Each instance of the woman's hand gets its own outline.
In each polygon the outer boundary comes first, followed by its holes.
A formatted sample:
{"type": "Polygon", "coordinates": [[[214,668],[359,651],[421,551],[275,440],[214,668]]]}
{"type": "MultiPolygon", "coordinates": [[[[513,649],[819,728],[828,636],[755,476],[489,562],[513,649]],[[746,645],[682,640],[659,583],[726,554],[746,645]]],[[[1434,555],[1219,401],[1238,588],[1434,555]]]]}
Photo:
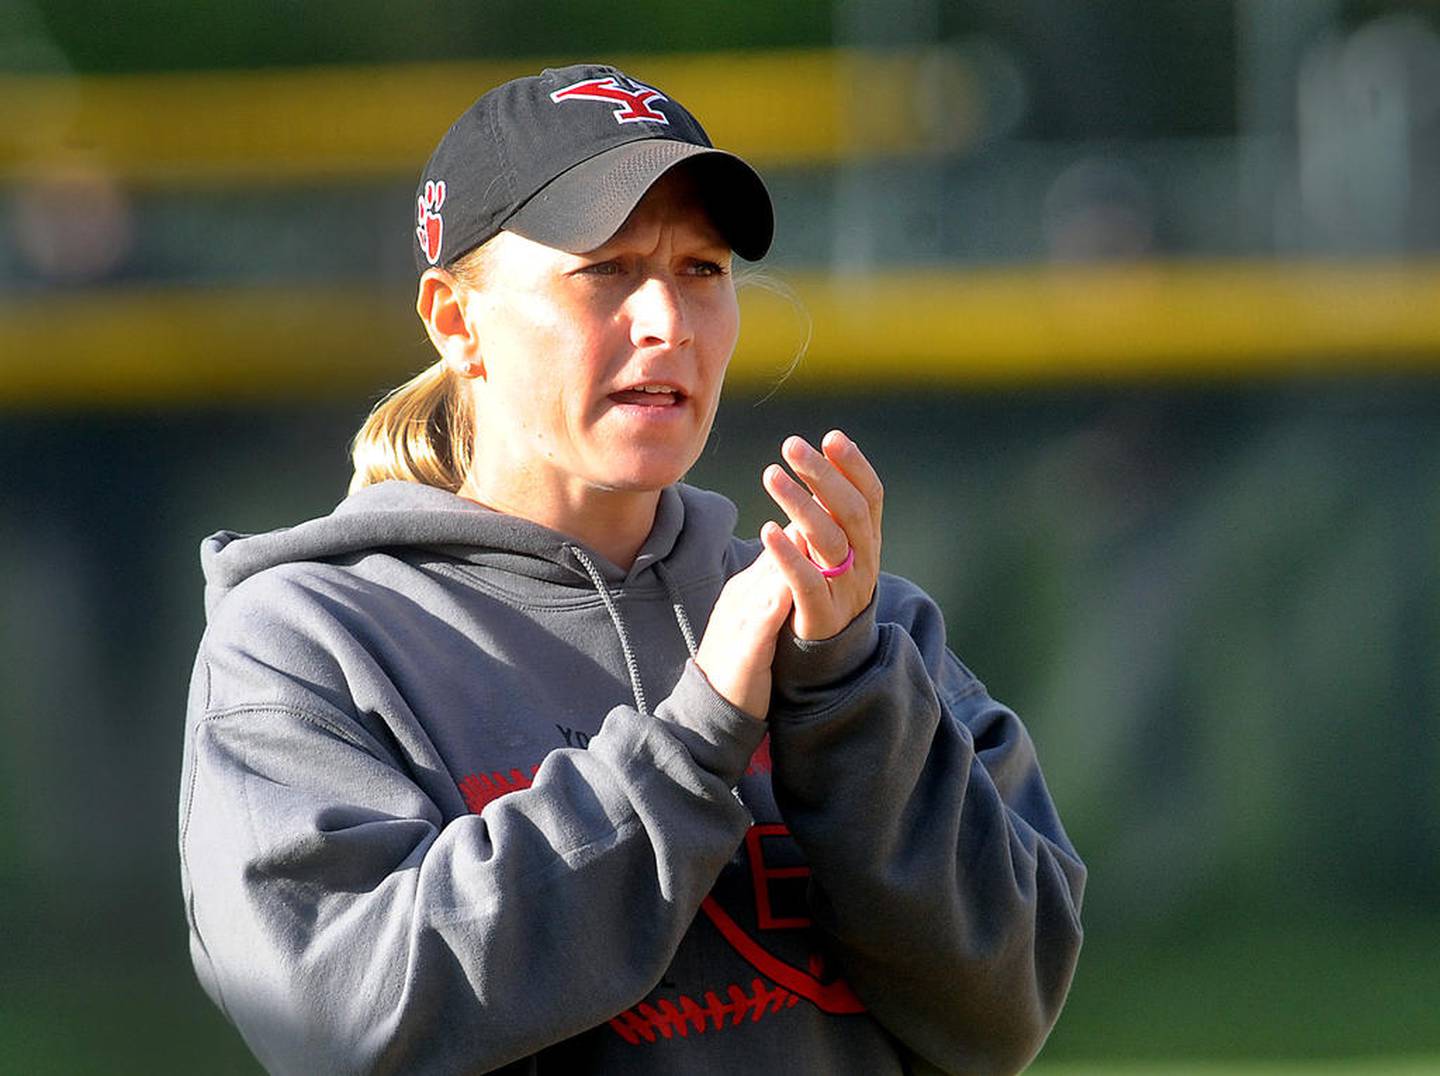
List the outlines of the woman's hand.
{"type": "Polygon", "coordinates": [[[793,631],[798,638],[812,640],[831,638],[842,630],[871,602],[879,573],[883,487],[876,473],[857,445],[843,433],[834,429],[824,437],[819,451],[799,436],[788,437],[782,446],[782,457],[800,479],[799,483],[776,463],[766,468],[762,480],[765,489],[792,521],[783,529],[772,521],[762,529],[761,540],[785,580],[793,599],[793,631]],[[827,579],[820,566],[840,566],[853,549],[854,563],[847,571],[827,579]]]}
{"type": "Polygon", "coordinates": [[[762,721],[768,714],[771,689],[771,670],[779,631],[792,607],[791,589],[771,554],[763,551],[754,563],[728,580],[716,601],[694,659],[715,691],[737,708],[762,721]]]}
{"type": "Polygon", "coordinates": [[[768,714],[773,662],[779,629],[793,612],[793,631],[801,639],[825,639],[837,634],[870,603],[878,579],[883,488],[874,470],[854,442],[838,431],[830,432],[818,451],[798,436],[786,439],[781,455],[805,485],[799,483],[777,464],[765,469],[763,485],[792,521],[785,529],[768,522],[760,533],[765,549],[751,566],[731,578],[720,593],[694,659],[715,690],[735,707],[761,720],[768,714]],[[840,565],[853,547],[854,565],[838,577],[826,578],[818,565],[840,565]]]}

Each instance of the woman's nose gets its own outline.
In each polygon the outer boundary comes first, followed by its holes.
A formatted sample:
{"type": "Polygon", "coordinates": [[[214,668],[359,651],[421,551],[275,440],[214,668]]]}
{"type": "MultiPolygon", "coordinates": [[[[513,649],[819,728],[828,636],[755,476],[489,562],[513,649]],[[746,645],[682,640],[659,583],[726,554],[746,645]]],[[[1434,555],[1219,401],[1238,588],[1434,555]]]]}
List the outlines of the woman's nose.
{"type": "Polygon", "coordinates": [[[631,296],[631,342],[638,347],[681,347],[690,343],[693,335],[678,282],[670,277],[652,276],[645,279],[631,296]]]}

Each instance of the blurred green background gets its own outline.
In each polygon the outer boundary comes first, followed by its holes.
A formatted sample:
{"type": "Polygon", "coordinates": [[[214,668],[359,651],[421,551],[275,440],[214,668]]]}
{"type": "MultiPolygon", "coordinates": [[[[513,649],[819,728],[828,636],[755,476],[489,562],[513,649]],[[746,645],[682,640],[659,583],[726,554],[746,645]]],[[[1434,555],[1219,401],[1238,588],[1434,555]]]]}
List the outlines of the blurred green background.
{"type": "Polygon", "coordinates": [[[611,58],[695,108],[719,143],[751,156],[771,180],[780,220],[776,247],[745,299],[746,329],[713,440],[692,479],[731,494],[752,530],[767,516],[757,476],[785,434],[844,426],[868,448],[887,479],[887,567],[920,581],[946,608],[954,649],[1029,723],[1071,835],[1090,866],[1086,948],[1069,1006],[1034,1071],[1054,1073],[1421,1073],[1440,1069],[1440,445],[1440,4],[1350,0],[741,0],[720,4],[459,3],[0,0],[0,1023],[0,1072],[254,1072],[246,1052],[196,986],[188,966],[173,837],[185,687],[202,622],[196,545],[213,529],[264,530],[327,511],[345,491],[347,441],[377,395],[429,360],[412,307],[413,180],[446,122],[489,84],[550,62],[611,58]],[[779,377],[808,337],[808,354],[789,381],[779,377]]]}

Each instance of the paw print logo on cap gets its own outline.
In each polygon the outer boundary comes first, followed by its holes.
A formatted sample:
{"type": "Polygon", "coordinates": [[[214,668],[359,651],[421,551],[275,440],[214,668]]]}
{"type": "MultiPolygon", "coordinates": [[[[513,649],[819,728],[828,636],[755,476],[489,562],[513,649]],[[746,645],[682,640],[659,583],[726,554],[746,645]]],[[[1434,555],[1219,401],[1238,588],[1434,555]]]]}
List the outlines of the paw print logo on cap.
{"type": "Polygon", "coordinates": [[[434,265],[439,261],[443,235],[443,222],[440,211],[446,197],[446,183],[442,181],[426,181],[422,195],[417,200],[418,209],[416,235],[420,246],[429,264],[434,265]]]}

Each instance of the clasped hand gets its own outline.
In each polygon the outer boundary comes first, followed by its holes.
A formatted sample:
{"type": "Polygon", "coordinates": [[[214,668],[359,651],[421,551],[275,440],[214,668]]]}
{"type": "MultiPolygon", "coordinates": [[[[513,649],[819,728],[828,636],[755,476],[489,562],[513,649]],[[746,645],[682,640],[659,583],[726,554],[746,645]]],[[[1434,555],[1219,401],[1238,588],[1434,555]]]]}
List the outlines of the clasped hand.
{"type": "Polygon", "coordinates": [[[771,520],[761,528],[762,553],[753,564],[730,579],[718,598],[694,660],[716,691],[741,710],[763,720],[768,713],[772,665],[779,631],[789,617],[794,635],[805,640],[824,640],[841,632],[872,600],[879,572],[883,487],[876,473],[857,445],[840,431],[830,431],[817,449],[799,436],[788,437],[780,454],[795,476],[776,463],[765,468],[761,484],[790,520],[784,528],[771,520]],[[841,566],[853,550],[853,565],[829,578],[821,569],[841,566]]]}

